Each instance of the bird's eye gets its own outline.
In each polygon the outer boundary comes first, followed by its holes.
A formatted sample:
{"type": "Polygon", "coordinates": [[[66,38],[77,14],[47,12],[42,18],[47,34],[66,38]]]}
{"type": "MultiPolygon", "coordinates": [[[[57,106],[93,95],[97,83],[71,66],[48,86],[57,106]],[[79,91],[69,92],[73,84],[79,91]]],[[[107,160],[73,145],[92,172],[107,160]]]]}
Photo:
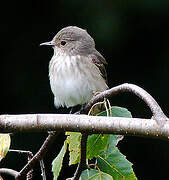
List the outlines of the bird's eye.
{"type": "Polygon", "coordinates": [[[61,46],[65,46],[67,42],[66,41],[62,41],[60,42],[61,46]]]}

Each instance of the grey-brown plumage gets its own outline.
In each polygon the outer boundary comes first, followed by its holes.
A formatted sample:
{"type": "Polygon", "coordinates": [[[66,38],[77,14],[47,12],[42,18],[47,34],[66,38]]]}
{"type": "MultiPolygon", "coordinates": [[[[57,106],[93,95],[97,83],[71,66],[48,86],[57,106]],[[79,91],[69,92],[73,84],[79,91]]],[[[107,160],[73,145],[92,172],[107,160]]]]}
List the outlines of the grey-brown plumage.
{"type": "Polygon", "coordinates": [[[91,99],[95,92],[100,92],[106,90],[108,87],[106,83],[107,81],[107,77],[105,67],[104,65],[107,63],[104,58],[95,48],[95,43],[93,39],[87,32],[87,31],[82,29],[75,26],[71,26],[64,28],[58,32],[51,42],[43,43],[40,45],[52,45],[54,49],[54,54],[49,64],[49,75],[51,88],[53,93],[55,97],[55,103],[56,107],[62,106],[71,107],[79,104],[83,104],[87,102],[91,99]]]}

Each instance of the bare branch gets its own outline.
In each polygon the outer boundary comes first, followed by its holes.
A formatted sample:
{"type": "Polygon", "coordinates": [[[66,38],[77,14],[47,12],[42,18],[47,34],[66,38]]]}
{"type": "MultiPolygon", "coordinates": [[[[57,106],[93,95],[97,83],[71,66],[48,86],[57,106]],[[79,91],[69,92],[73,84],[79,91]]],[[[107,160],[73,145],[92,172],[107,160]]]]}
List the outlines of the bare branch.
{"type": "Polygon", "coordinates": [[[9,152],[24,153],[29,155],[27,156],[32,156],[34,154],[30,151],[21,150],[9,149],[9,152]]]}
{"type": "MultiPolygon", "coordinates": [[[[28,156],[28,162],[32,159],[33,155],[33,153],[31,151],[19,150],[10,149],[9,152],[14,152],[27,154],[28,156]]],[[[31,169],[27,174],[27,178],[25,179],[29,180],[32,180],[33,174],[33,169],[31,169]]],[[[19,174],[18,175],[19,177],[19,174]]]]}
{"type": "Polygon", "coordinates": [[[95,134],[99,133],[128,135],[147,136],[153,137],[157,136],[165,139],[169,137],[169,121],[166,121],[163,127],[159,126],[153,119],[129,118],[119,117],[114,117],[94,116],[82,115],[60,114],[27,114],[23,115],[0,115],[0,132],[33,132],[56,131],[64,131],[85,132],[95,134]]]}
{"type": "Polygon", "coordinates": [[[40,161],[41,173],[42,171],[41,175],[43,180],[47,180],[46,179],[45,167],[44,162],[42,158],[40,161]]]}
{"type": "Polygon", "coordinates": [[[0,168],[0,174],[5,174],[13,176],[15,179],[18,175],[20,173],[16,171],[11,169],[5,168],[0,168]]]}
{"type": "Polygon", "coordinates": [[[23,179],[28,172],[32,169],[37,162],[43,158],[50,146],[52,144],[56,137],[56,132],[50,132],[49,136],[48,136],[43,144],[39,150],[35,155],[25,166],[22,170],[21,170],[16,178],[18,180],[19,180],[23,179]]]}
{"type": "Polygon", "coordinates": [[[107,98],[113,97],[111,96],[116,95],[125,92],[130,92],[136,95],[140,98],[147,104],[151,111],[153,115],[153,119],[159,124],[157,125],[163,126],[167,119],[167,118],[156,101],[155,100],[150,94],[143,89],[136,85],[132,84],[124,83],[124,84],[114,87],[101,93],[94,97],[93,98],[85,107],[82,113],[86,114],[89,111],[93,104],[94,104],[100,101],[104,101],[102,100],[106,97],[107,98]]]}
{"type": "MultiPolygon", "coordinates": [[[[32,180],[33,176],[33,169],[30,169],[27,174],[26,180],[32,180]]],[[[30,162],[33,157],[33,153],[32,152],[28,152],[28,164],[30,162]]]]}

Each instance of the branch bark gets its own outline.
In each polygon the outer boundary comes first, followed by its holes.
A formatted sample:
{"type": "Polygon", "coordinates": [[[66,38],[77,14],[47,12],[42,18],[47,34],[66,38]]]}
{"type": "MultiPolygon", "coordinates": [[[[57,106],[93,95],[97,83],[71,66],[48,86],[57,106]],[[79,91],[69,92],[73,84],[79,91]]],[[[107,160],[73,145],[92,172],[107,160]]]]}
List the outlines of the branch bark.
{"type": "Polygon", "coordinates": [[[169,121],[167,120],[163,127],[159,126],[153,119],[129,118],[119,117],[112,117],[94,116],[82,115],[60,114],[27,114],[23,115],[0,115],[0,133],[8,133],[13,132],[11,133],[22,132],[32,132],[61,131],[65,131],[84,132],[94,134],[100,133],[109,134],[135,135],[140,136],[159,137],[165,139],[169,137],[169,121]]]}
{"type": "Polygon", "coordinates": [[[20,173],[16,171],[11,169],[5,168],[0,168],[0,174],[7,174],[13,176],[15,179],[18,175],[20,173]]]}

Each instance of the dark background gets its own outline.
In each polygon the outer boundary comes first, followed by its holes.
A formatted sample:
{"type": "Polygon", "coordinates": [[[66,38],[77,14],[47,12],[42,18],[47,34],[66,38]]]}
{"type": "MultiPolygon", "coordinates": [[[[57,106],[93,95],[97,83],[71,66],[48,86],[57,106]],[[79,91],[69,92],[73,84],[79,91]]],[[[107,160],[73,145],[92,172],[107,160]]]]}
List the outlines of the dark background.
{"type": "MultiPolygon", "coordinates": [[[[109,82],[109,86],[112,87],[127,82],[136,84],[142,87],[150,93],[159,103],[168,117],[169,115],[169,53],[169,0],[160,1],[146,0],[108,0],[104,1],[92,0],[78,1],[80,0],[69,1],[65,0],[51,1],[35,0],[37,1],[12,1],[1,4],[1,25],[0,30],[1,40],[0,45],[1,49],[0,66],[1,93],[0,94],[0,114],[7,114],[40,113],[67,113],[68,109],[63,109],[55,110],[53,103],[53,96],[50,89],[48,77],[48,64],[53,52],[52,48],[39,47],[40,43],[51,40],[60,29],[69,25],[75,25],[86,29],[95,40],[97,49],[106,59],[108,63],[107,69],[109,82]]],[[[126,137],[119,144],[119,148],[134,165],[133,167],[138,179],[148,180],[153,179],[168,179],[169,175],[168,167],[169,163],[168,142],[152,139],[136,137],[126,137]]],[[[133,95],[127,93],[110,99],[112,104],[128,108],[132,113],[134,117],[138,117],[151,118],[151,113],[143,102],[133,95]]],[[[30,150],[34,153],[39,149],[47,134],[30,133],[12,135],[12,143],[11,148],[18,149],[30,150]]],[[[5,159],[1,162],[1,167],[6,167],[20,170],[26,162],[26,156],[19,154],[9,153],[5,159]]],[[[46,156],[45,161],[48,179],[52,179],[51,168],[51,163],[63,144],[64,134],[61,134],[46,156]]],[[[62,174],[62,178],[71,177],[74,169],[66,166],[62,174]]],[[[38,164],[35,169],[35,174],[34,179],[41,179],[38,164]]]]}

